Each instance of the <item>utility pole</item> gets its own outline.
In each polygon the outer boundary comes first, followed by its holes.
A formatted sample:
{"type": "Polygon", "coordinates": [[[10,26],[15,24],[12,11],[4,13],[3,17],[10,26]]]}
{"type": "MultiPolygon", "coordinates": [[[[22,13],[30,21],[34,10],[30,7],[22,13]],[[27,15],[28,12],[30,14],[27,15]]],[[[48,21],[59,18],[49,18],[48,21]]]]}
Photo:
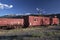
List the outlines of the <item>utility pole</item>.
{"type": "Polygon", "coordinates": [[[45,9],[42,9],[36,8],[38,14],[41,15],[42,15],[42,14],[44,10],[45,9]]]}
{"type": "Polygon", "coordinates": [[[36,8],[38,14],[40,14],[40,9],[38,8],[36,8]]]}
{"type": "Polygon", "coordinates": [[[37,13],[40,13],[40,9],[38,8],[35,9],[39,12],[37,13]]]}

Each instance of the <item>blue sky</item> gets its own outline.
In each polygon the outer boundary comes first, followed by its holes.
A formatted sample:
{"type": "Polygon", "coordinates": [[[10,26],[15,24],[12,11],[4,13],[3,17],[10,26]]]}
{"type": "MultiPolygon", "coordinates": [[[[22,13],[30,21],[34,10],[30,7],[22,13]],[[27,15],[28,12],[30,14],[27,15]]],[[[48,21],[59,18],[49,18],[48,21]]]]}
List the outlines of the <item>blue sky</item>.
{"type": "Polygon", "coordinates": [[[19,14],[32,13],[37,13],[37,12],[36,8],[43,9],[45,9],[42,11],[46,13],[43,14],[56,13],[60,13],[60,0],[0,0],[0,4],[5,4],[3,5],[1,5],[0,8],[0,15],[11,14],[19,14]],[[1,7],[3,6],[3,8],[1,7]],[[7,6],[6,7],[6,5],[7,5],[7,6]],[[12,6],[11,7],[11,5],[12,5],[12,6]]]}

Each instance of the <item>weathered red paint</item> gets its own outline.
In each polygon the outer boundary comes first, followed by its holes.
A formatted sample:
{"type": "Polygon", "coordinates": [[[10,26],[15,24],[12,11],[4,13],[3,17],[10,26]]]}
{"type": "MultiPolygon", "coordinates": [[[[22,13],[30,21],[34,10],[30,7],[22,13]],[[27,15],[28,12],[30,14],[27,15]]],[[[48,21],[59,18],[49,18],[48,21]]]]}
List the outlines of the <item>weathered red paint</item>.
{"type": "Polygon", "coordinates": [[[23,25],[24,21],[24,19],[19,19],[7,18],[0,18],[0,26],[12,25],[16,24],[23,25]]]}
{"type": "Polygon", "coordinates": [[[50,23],[50,18],[48,17],[43,17],[43,25],[49,25],[50,23]]]}
{"type": "MultiPolygon", "coordinates": [[[[56,16],[53,18],[41,16],[35,16],[29,15],[31,16],[27,16],[21,19],[20,17],[19,19],[13,18],[0,18],[0,26],[5,26],[10,25],[17,25],[15,24],[19,25],[26,26],[26,25],[31,27],[32,26],[36,26],[45,25],[49,25],[51,21],[50,19],[52,19],[52,23],[50,24],[59,24],[59,18],[56,17],[56,16]]],[[[8,26],[8,27],[9,27],[10,26],[8,26]]]]}
{"type": "Polygon", "coordinates": [[[59,18],[55,17],[53,18],[52,19],[52,25],[55,24],[57,24],[58,26],[59,22],[59,18]]]}
{"type": "Polygon", "coordinates": [[[49,25],[50,23],[50,18],[48,17],[36,16],[29,16],[29,26],[36,26],[45,25],[49,25]]]}
{"type": "Polygon", "coordinates": [[[42,17],[38,16],[29,16],[29,26],[38,26],[42,24],[42,17]]]}

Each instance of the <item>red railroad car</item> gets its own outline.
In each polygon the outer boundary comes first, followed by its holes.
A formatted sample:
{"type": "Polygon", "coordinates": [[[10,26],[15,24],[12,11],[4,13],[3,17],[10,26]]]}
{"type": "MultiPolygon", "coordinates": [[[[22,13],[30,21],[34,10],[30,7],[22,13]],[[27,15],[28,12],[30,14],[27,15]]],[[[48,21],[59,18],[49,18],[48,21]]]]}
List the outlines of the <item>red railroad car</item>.
{"type": "Polygon", "coordinates": [[[49,25],[50,23],[50,18],[49,17],[39,16],[29,16],[29,20],[28,18],[29,22],[29,26],[38,26],[45,25],[49,25]]]}
{"type": "Polygon", "coordinates": [[[23,26],[24,25],[23,22],[24,24],[24,19],[20,19],[12,18],[0,18],[0,27],[4,26],[5,28],[5,26],[9,28],[10,27],[15,28],[17,24],[17,26],[20,25],[18,26],[23,26]]]}
{"type": "Polygon", "coordinates": [[[29,26],[38,26],[42,25],[42,17],[38,16],[29,16],[29,26]]]}

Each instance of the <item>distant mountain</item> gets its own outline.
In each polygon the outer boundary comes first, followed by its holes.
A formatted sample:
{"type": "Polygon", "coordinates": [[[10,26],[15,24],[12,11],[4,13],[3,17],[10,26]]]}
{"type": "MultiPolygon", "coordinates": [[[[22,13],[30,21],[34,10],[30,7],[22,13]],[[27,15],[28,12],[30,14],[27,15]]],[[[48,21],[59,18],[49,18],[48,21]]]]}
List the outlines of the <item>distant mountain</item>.
{"type": "MultiPolygon", "coordinates": [[[[0,17],[1,18],[22,18],[27,15],[17,15],[13,14],[15,15],[5,15],[0,17]]],[[[41,15],[42,16],[52,17],[57,16],[59,18],[60,18],[60,14],[50,14],[46,15],[41,15]]],[[[31,15],[39,15],[41,14],[28,14],[31,15]]]]}
{"type": "Polygon", "coordinates": [[[5,16],[1,16],[0,18],[22,18],[24,16],[22,15],[3,15],[5,16]]]}
{"type": "Polygon", "coordinates": [[[60,14],[52,14],[48,15],[45,16],[49,16],[52,17],[57,16],[59,18],[60,18],[60,14]]]}

